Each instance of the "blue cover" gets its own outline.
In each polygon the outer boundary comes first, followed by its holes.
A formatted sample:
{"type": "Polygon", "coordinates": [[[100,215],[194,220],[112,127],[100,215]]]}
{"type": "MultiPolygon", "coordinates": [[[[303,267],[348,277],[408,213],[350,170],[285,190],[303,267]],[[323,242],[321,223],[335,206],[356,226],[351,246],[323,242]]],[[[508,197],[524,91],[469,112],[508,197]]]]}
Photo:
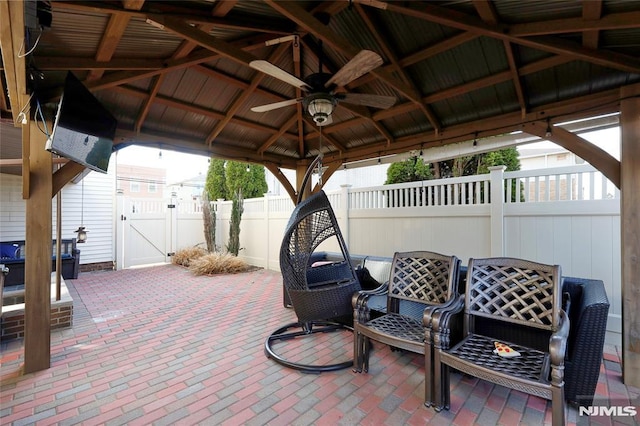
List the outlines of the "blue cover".
{"type": "Polygon", "coordinates": [[[5,259],[18,259],[19,257],[19,246],[16,244],[0,244],[0,258],[5,259]]]}

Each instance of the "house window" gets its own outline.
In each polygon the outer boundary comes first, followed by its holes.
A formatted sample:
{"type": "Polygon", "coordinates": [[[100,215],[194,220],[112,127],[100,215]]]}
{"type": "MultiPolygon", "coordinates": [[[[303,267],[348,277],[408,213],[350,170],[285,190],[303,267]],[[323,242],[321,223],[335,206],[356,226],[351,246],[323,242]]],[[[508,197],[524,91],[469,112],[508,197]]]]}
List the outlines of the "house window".
{"type": "Polygon", "coordinates": [[[149,182],[148,185],[148,192],[151,193],[157,193],[157,186],[156,182],[149,182]]]}
{"type": "Polygon", "coordinates": [[[135,193],[141,192],[140,191],[140,185],[139,181],[135,178],[131,178],[133,179],[130,182],[130,192],[135,193]]]}

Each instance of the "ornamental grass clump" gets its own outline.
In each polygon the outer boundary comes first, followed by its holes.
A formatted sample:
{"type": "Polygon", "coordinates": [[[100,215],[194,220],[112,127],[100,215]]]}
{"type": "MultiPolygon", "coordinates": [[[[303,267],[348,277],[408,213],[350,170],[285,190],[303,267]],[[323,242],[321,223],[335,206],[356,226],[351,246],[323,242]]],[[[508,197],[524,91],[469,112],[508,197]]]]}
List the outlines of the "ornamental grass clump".
{"type": "Polygon", "coordinates": [[[172,257],[172,263],[178,265],[189,267],[192,262],[197,259],[208,254],[207,250],[201,247],[190,247],[188,248],[184,248],[177,251],[175,253],[172,257]]]}
{"type": "Polygon", "coordinates": [[[196,275],[205,275],[231,273],[236,273],[248,271],[250,267],[245,261],[228,253],[223,254],[217,253],[210,253],[191,261],[188,269],[196,275]]]}

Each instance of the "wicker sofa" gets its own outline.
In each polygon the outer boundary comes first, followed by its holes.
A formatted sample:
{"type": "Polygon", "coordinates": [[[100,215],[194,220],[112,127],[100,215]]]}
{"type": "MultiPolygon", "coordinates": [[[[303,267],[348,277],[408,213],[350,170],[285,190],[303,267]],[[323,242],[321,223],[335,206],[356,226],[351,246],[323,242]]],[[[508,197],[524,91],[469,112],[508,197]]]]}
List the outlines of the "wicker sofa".
{"type": "MultiPolygon", "coordinates": [[[[608,313],[610,304],[608,300],[603,281],[594,279],[588,279],[564,276],[563,281],[563,292],[569,294],[570,304],[568,308],[568,314],[570,322],[570,329],[567,353],[565,357],[565,399],[570,402],[578,403],[587,406],[592,403],[598,379],[603,356],[603,350],[608,313]]],[[[351,255],[352,264],[361,270],[368,269],[365,275],[381,283],[388,280],[392,261],[392,257],[386,257],[351,255]]],[[[339,254],[328,252],[314,253],[313,262],[338,260],[339,254]]],[[[376,302],[372,297],[368,305],[374,309],[383,312],[387,309],[383,298],[376,302]]],[[[467,268],[463,266],[460,271],[459,291],[464,292],[467,268]]]]}
{"type": "MultiPolygon", "coordinates": [[[[25,276],[25,256],[26,252],[24,240],[0,242],[0,264],[4,264],[9,270],[8,274],[5,276],[4,287],[19,285],[24,284],[25,276]]],[[[80,255],[80,251],[76,246],[76,238],[70,239],[61,239],[62,277],[66,279],[77,279],[79,270],[80,255]]],[[[54,256],[52,258],[52,271],[56,270],[56,261],[55,257],[56,247],[56,240],[52,240],[52,244],[54,256]]]]}

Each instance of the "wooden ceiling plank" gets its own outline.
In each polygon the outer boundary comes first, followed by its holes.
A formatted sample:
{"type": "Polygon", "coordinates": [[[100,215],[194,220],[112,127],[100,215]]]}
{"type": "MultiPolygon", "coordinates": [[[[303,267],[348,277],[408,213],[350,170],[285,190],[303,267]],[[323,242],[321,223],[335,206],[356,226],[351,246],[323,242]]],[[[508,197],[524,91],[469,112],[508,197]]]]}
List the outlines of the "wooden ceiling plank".
{"type": "MultiPolygon", "coordinates": [[[[585,48],[578,44],[561,38],[545,36],[531,37],[521,37],[514,35],[509,26],[503,25],[492,26],[483,22],[477,18],[469,15],[431,4],[421,4],[420,10],[408,8],[394,3],[388,3],[387,9],[396,13],[403,14],[465,31],[473,32],[477,34],[526,46],[532,48],[556,54],[570,56],[576,59],[627,72],[640,73],[640,59],[609,51],[603,51],[585,48]]],[[[640,18],[633,24],[639,26],[640,18]]]]}
{"type": "MultiPolygon", "coordinates": [[[[223,119],[219,122],[208,136],[206,140],[207,145],[211,145],[238,111],[254,93],[256,89],[265,76],[263,72],[256,71],[247,89],[240,92],[240,95],[235,99],[227,110],[223,119]]],[[[268,59],[269,62],[277,62],[283,55],[289,47],[287,44],[280,44],[268,59]]]]}

